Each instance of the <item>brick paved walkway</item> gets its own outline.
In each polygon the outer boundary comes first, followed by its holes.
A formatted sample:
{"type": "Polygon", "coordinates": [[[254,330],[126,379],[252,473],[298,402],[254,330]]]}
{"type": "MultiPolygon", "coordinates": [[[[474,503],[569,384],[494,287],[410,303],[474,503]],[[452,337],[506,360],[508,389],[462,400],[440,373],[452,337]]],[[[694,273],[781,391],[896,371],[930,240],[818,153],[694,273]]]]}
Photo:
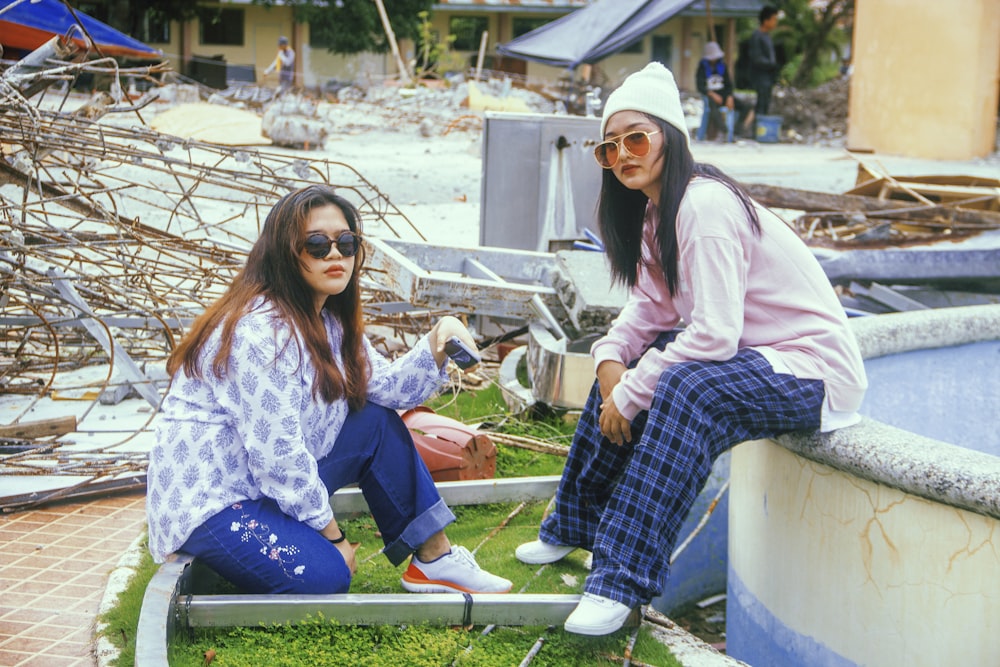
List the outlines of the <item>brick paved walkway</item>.
{"type": "Polygon", "coordinates": [[[53,504],[39,509],[0,515],[0,667],[91,667],[95,665],[93,634],[97,611],[103,598],[108,576],[124,553],[142,531],[145,523],[144,493],[130,493],[110,497],[53,504]]]}

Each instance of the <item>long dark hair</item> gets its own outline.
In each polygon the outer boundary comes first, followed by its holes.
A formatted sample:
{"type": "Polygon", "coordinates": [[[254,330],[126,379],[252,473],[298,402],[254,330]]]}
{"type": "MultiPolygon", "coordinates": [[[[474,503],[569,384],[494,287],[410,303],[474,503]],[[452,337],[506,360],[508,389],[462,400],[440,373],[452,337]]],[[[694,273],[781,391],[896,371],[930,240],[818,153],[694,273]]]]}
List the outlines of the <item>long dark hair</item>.
{"type": "Polygon", "coordinates": [[[353,410],[364,406],[367,390],[369,366],[363,343],[364,330],[360,283],[365,257],[363,244],[356,257],[352,276],[343,293],[329,296],[323,307],[340,321],[343,329],[342,354],[344,372],[340,370],[334,360],[322,319],[315,311],[314,292],[302,276],[305,225],[312,209],[333,204],[340,209],[352,232],[361,233],[360,215],[354,206],[325,186],[309,186],[283,196],[267,215],[260,236],[251,249],[246,264],[223,295],[195,320],[190,331],[168,358],[167,369],[172,376],[180,367],[190,377],[201,377],[198,358],[213,331],[221,326],[221,345],[211,362],[211,372],[219,379],[228,373],[234,333],[237,323],[257,297],[264,296],[304,344],[318,372],[312,390],[314,396],[329,402],[345,397],[353,410]]]}
{"type": "MultiPolygon", "coordinates": [[[[698,176],[714,179],[726,186],[739,200],[755,233],[760,235],[760,223],[752,200],[741,186],[714,166],[695,162],[684,135],[674,126],[655,116],[643,114],[661,130],[663,138],[663,167],[660,184],[659,217],[656,228],[659,262],[671,295],[676,295],[678,287],[678,245],[676,231],[676,220],[681,201],[692,178],[698,176]]],[[[603,175],[602,186],[597,206],[599,230],[610,262],[613,279],[629,287],[634,287],[638,279],[644,218],[648,199],[641,191],[627,188],[620,182],[611,169],[605,169],[603,175]]]]}

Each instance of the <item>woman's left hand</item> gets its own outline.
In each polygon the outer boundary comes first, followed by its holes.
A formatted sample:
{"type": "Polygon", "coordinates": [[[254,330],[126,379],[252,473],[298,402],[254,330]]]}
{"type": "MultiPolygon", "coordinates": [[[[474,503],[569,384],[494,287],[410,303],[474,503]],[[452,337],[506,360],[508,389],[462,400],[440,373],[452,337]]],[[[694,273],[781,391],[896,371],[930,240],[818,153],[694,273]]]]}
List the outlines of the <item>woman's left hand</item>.
{"type": "Polygon", "coordinates": [[[599,427],[603,435],[616,445],[620,446],[631,441],[631,436],[630,421],[621,414],[615,404],[612,396],[609,394],[600,407],[599,427]]]}
{"type": "Polygon", "coordinates": [[[477,344],[469,331],[459,319],[453,316],[446,316],[441,318],[432,330],[430,343],[437,365],[441,368],[446,362],[448,357],[445,351],[445,342],[452,337],[457,337],[472,350],[478,350],[477,344]]]}

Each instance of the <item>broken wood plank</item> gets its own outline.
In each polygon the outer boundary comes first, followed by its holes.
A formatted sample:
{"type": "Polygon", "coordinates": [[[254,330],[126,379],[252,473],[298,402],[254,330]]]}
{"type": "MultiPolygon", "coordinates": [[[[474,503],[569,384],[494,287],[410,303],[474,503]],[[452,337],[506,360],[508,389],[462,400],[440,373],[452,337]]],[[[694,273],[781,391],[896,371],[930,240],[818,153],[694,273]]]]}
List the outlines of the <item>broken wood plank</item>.
{"type": "Polygon", "coordinates": [[[21,439],[28,440],[41,437],[62,435],[77,431],[77,419],[75,415],[68,416],[25,422],[21,422],[9,425],[0,425],[0,438],[9,439],[21,439]]]}
{"type": "Polygon", "coordinates": [[[1000,227],[1000,213],[986,210],[970,210],[947,205],[935,206],[914,206],[912,202],[897,200],[882,200],[872,197],[857,195],[828,193],[760,184],[743,184],[753,198],[766,206],[807,211],[856,211],[879,217],[902,217],[921,220],[946,220],[979,225],[988,228],[1000,227]]]}

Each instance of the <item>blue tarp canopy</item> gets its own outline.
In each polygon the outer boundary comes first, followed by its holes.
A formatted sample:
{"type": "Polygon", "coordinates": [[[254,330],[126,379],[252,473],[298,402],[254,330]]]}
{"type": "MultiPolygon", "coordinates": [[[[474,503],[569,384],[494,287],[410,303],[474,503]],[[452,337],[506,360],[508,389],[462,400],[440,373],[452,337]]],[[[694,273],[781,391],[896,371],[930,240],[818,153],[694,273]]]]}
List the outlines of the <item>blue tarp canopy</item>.
{"type": "Polygon", "coordinates": [[[630,45],[691,4],[696,0],[598,0],[592,4],[575,11],[497,47],[497,52],[504,56],[572,69],[581,64],[592,64],[630,45]]]}
{"type": "Polygon", "coordinates": [[[70,29],[77,24],[77,18],[103,55],[151,59],[163,57],[161,52],[77,10],[71,12],[61,0],[0,0],[0,43],[7,49],[33,51],[57,35],[69,35],[74,41],[83,44],[82,32],[78,29],[69,34],[70,29]]]}

